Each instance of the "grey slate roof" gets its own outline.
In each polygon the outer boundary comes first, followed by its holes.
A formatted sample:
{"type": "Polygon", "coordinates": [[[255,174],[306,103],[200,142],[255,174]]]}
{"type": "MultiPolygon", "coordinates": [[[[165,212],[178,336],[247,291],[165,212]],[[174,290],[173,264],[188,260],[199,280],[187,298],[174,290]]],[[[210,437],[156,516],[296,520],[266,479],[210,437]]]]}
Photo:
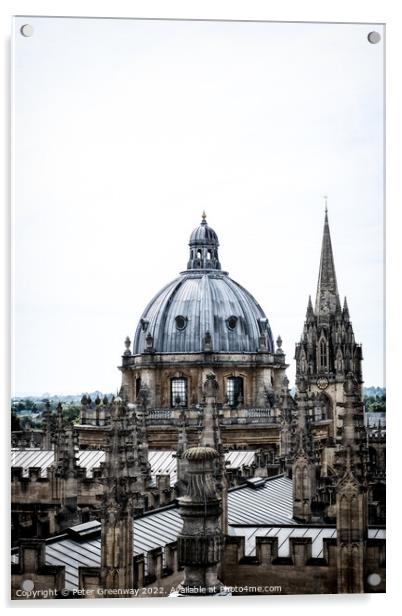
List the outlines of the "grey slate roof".
{"type": "MultiPolygon", "coordinates": [[[[54,463],[54,450],[33,449],[13,449],[11,452],[11,467],[23,467],[23,476],[28,476],[28,467],[41,467],[41,476],[45,477],[47,468],[54,463]]],[[[170,474],[171,486],[177,481],[177,462],[173,451],[149,451],[149,461],[151,465],[151,474],[154,476],[158,474],[170,474]]],[[[87,476],[91,476],[93,468],[99,467],[100,463],[104,461],[105,455],[104,451],[98,450],[80,450],[77,457],[79,466],[87,468],[87,476]]],[[[244,465],[249,465],[254,462],[255,451],[233,451],[225,454],[226,461],[230,463],[228,468],[238,468],[244,465]]]]}
{"type": "Polygon", "coordinates": [[[143,353],[146,346],[146,336],[151,334],[154,340],[153,345],[157,353],[190,353],[203,351],[203,338],[208,331],[212,339],[212,348],[214,352],[256,352],[259,345],[260,327],[258,323],[267,324],[267,341],[268,351],[273,352],[272,334],[264,311],[251,294],[228,276],[224,271],[198,271],[193,270],[183,273],[158,292],[145,309],[142,315],[135,334],[133,346],[133,354],[143,353]],[[176,327],[176,316],[183,316],[187,321],[186,327],[181,330],[176,327]],[[233,315],[238,319],[235,329],[229,330],[226,320],[233,315]]]}
{"type": "MultiPolygon", "coordinates": [[[[336,538],[336,528],[332,527],[308,527],[300,525],[293,527],[230,527],[230,535],[245,536],[245,556],[256,556],[256,537],[278,537],[278,557],[286,557],[290,555],[290,546],[289,539],[299,537],[311,537],[312,541],[312,558],[323,558],[323,538],[336,538]]],[[[377,529],[375,528],[368,531],[368,535],[370,539],[385,539],[385,529],[377,529]]]]}
{"type": "MultiPolygon", "coordinates": [[[[312,537],[312,558],[323,558],[323,538],[336,538],[336,529],[332,527],[326,528],[310,528],[301,526],[296,528],[288,527],[263,527],[251,528],[229,527],[229,535],[245,536],[245,556],[256,556],[256,538],[263,536],[278,537],[278,557],[284,557],[289,556],[289,538],[294,537],[312,537]]],[[[82,566],[100,566],[101,552],[101,544],[100,536],[81,543],[70,539],[63,539],[46,545],[46,564],[64,566],[66,570],[66,588],[71,589],[78,588],[78,568],[82,566]]],[[[134,555],[145,554],[156,547],[161,547],[176,540],[182,526],[182,522],[179,515],[178,509],[172,509],[163,516],[156,513],[143,520],[142,528],[138,524],[139,520],[134,523],[134,555]],[[157,535],[152,533],[157,528],[157,535]]],[[[385,529],[369,529],[369,538],[385,538],[385,529]]]]}
{"type": "Polygon", "coordinates": [[[248,486],[230,491],[228,497],[228,519],[230,524],[294,524],[293,517],[292,482],[288,477],[280,476],[280,477],[268,480],[262,488],[256,489],[248,486]]]}
{"type": "MultiPolygon", "coordinates": [[[[265,536],[278,536],[279,556],[289,556],[290,537],[312,537],[312,557],[323,557],[323,538],[336,538],[336,529],[332,527],[308,527],[295,523],[291,518],[292,482],[288,478],[280,476],[267,480],[263,488],[256,489],[247,486],[229,491],[228,502],[229,534],[245,537],[245,556],[255,556],[256,537],[265,536]],[[239,520],[245,520],[240,523],[248,526],[239,526],[239,520]]],[[[100,566],[100,523],[95,521],[73,527],[68,537],[69,531],[47,541],[46,546],[46,562],[50,565],[66,566],[66,588],[72,589],[78,587],[78,567],[83,566],[100,566]],[[86,534],[94,531],[94,534],[85,539],[86,534]]],[[[182,526],[182,522],[177,505],[173,505],[154,512],[150,512],[134,521],[134,555],[146,554],[152,549],[164,546],[176,540],[182,526]]],[[[369,530],[369,538],[385,538],[385,530],[373,528],[369,530]]],[[[12,555],[12,561],[17,562],[16,555],[12,555]]]]}

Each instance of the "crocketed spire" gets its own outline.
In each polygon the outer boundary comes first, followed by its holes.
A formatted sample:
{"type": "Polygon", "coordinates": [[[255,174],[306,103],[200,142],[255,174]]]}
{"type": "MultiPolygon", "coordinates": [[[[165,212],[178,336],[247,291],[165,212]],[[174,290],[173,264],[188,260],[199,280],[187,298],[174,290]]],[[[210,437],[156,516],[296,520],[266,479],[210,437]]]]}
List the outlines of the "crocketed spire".
{"type": "Polygon", "coordinates": [[[335,313],[337,308],[340,304],[334,262],[328,218],[328,211],[326,206],[325,211],[324,229],[323,234],[320,265],[318,282],[315,308],[315,312],[318,317],[325,317],[335,313]]]}

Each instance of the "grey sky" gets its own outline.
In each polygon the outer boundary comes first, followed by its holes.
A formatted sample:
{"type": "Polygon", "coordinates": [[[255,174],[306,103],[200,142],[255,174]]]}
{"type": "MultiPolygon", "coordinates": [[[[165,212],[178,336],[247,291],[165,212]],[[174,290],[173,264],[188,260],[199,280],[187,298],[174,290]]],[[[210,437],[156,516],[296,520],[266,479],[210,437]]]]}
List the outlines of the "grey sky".
{"type": "Polygon", "coordinates": [[[293,348],[301,333],[309,293],[315,296],[324,213],[323,195],[328,194],[329,217],[340,295],[347,295],[357,341],[363,344],[365,384],[383,385],[382,327],[383,209],[383,42],[371,46],[366,36],[373,27],[357,25],[292,24],[19,18],[15,19],[14,72],[14,394],[68,393],[94,390],[115,391],[120,384],[119,363],[126,334],[132,337],[143,308],[155,293],[187,266],[189,234],[206,209],[209,224],[219,233],[221,267],[255,296],[268,315],[275,339],[280,333],[288,360],[290,381],[294,378],[293,348]],[[18,33],[22,23],[33,24],[34,36],[26,38],[18,33]]]}

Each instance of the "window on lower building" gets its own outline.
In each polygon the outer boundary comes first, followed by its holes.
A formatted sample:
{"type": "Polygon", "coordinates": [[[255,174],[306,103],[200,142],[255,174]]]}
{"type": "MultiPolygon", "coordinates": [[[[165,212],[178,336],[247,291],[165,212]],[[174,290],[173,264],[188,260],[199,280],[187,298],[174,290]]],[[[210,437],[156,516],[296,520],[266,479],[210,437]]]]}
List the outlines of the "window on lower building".
{"type": "Polygon", "coordinates": [[[182,406],[187,406],[187,378],[171,378],[171,407],[182,406]]]}
{"type": "Polygon", "coordinates": [[[232,408],[236,408],[239,404],[243,403],[244,399],[243,378],[241,377],[228,377],[226,380],[226,394],[227,402],[232,408]]]}

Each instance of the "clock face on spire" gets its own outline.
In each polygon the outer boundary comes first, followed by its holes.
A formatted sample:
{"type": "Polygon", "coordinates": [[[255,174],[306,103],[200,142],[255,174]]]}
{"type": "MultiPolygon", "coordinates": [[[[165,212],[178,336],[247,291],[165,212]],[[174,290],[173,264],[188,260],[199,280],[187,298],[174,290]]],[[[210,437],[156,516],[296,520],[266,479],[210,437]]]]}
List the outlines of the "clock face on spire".
{"type": "Polygon", "coordinates": [[[328,387],[329,383],[328,378],[324,376],[322,376],[317,379],[316,383],[319,389],[324,390],[328,387]]]}

